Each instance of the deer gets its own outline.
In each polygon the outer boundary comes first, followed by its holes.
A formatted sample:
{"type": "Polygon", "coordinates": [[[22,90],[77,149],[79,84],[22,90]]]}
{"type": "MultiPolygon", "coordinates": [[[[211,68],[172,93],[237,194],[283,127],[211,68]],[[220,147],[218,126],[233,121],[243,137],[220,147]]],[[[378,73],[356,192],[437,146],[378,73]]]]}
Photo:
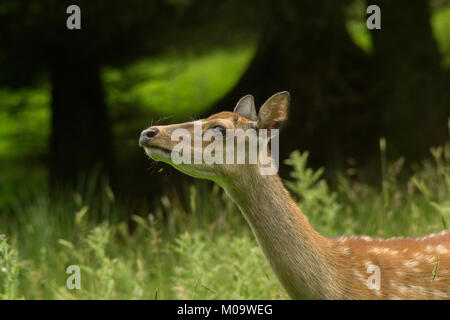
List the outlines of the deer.
{"type": "MultiPolygon", "coordinates": [[[[320,234],[312,227],[283,184],[278,174],[261,174],[261,162],[249,163],[247,155],[244,163],[175,163],[172,156],[177,143],[171,138],[174,130],[181,129],[192,135],[196,121],[175,124],[152,126],[141,132],[139,143],[151,159],[167,163],[183,173],[198,178],[210,180],[219,185],[239,208],[276,276],[290,298],[295,299],[369,300],[374,299],[450,299],[450,229],[415,238],[410,237],[380,238],[366,236],[346,235],[332,238],[320,234]]],[[[223,111],[200,120],[202,124],[202,134],[208,133],[216,137],[227,135],[229,130],[254,129],[253,134],[259,135],[259,130],[275,131],[287,122],[291,97],[288,91],[275,93],[261,107],[257,115],[253,96],[247,95],[241,98],[236,105],[233,112],[223,111]]],[[[201,141],[200,147],[205,147],[211,142],[201,141]]],[[[266,144],[270,144],[270,137],[264,140],[266,144]]],[[[229,145],[223,144],[225,154],[229,145]]],[[[190,150],[195,153],[197,146],[190,150]]]]}

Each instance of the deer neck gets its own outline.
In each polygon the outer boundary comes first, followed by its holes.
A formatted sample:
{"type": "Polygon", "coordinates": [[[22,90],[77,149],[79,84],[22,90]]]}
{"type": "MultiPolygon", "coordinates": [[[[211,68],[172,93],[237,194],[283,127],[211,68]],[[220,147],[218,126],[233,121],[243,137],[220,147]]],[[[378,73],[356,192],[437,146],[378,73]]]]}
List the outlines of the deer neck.
{"type": "Polygon", "coordinates": [[[293,200],[277,175],[262,175],[252,170],[246,170],[238,178],[221,185],[238,206],[249,224],[256,238],[271,266],[283,286],[292,298],[335,299],[340,297],[339,286],[335,283],[336,277],[331,241],[314,230],[293,200]]]}

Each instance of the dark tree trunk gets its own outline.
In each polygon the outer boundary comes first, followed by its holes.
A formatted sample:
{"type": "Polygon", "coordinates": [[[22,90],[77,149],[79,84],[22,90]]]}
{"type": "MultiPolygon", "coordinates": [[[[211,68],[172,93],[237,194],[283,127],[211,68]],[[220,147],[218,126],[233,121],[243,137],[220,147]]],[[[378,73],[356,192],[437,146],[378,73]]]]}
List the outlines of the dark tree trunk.
{"type": "Polygon", "coordinates": [[[441,67],[441,59],[431,30],[429,1],[423,0],[410,1],[404,0],[383,0],[366,2],[372,4],[377,4],[381,10],[381,30],[371,30],[374,44],[374,48],[371,60],[370,90],[368,100],[374,109],[380,109],[380,132],[387,137],[389,155],[395,157],[405,154],[408,159],[419,158],[426,154],[430,146],[440,143],[448,137],[446,128],[447,118],[450,114],[450,94],[448,77],[441,67]]]}
{"type": "Polygon", "coordinates": [[[113,166],[112,137],[107,110],[104,99],[100,75],[100,66],[95,59],[86,59],[80,58],[75,51],[74,54],[62,54],[53,60],[50,65],[52,89],[52,121],[50,167],[50,180],[53,185],[69,185],[73,186],[81,174],[87,174],[93,170],[98,170],[104,174],[111,174],[113,166]]]}
{"type": "Polygon", "coordinates": [[[231,109],[241,96],[249,93],[255,96],[256,102],[260,105],[271,95],[278,91],[289,90],[292,97],[289,122],[282,134],[280,142],[280,155],[283,160],[290,152],[296,149],[311,151],[312,160],[317,164],[324,164],[341,154],[367,156],[367,138],[374,133],[370,128],[374,125],[370,110],[363,108],[361,99],[364,89],[360,80],[364,75],[366,59],[365,55],[351,40],[345,28],[345,9],[348,2],[331,0],[321,1],[307,1],[284,0],[268,2],[270,14],[264,24],[263,35],[256,54],[248,69],[234,88],[217,105],[212,111],[219,111],[225,107],[231,109]]]}

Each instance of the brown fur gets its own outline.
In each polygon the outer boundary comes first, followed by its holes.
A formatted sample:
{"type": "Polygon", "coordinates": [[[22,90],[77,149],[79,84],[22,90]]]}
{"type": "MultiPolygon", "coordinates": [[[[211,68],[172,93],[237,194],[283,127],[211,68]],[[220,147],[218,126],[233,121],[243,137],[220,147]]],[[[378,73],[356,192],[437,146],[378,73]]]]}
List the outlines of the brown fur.
{"type": "MultiPolygon", "coordinates": [[[[160,131],[145,148],[150,157],[170,163],[179,170],[195,177],[206,178],[216,182],[226,191],[239,207],[252,229],[263,251],[280,281],[292,298],[333,299],[450,299],[450,229],[420,238],[404,238],[382,239],[366,237],[346,236],[335,238],[324,237],[314,230],[282,184],[278,175],[262,176],[258,170],[258,165],[215,164],[183,165],[174,165],[167,154],[162,153],[153,147],[171,150],[176,142],[171,141],[171,132],[178,127],[193,131],[193,122],[155,127],[160,131]],[[372,274],[368,270],[368,266],[377,266],[380,272],[380,289],[370,289],[367,283],[372,274]],[[439,258],[439,263],[434,280],[432,278],[439,258]]],[[[268,128],[278,127],[287,118],[288,93],[278,93],[268,100],[261,109],[258,122],[268,128]]],[[[256,122],[231,112],[220,112],[202,121],[203,131],[218,124],[231,129],[245,129],[256,126],[256,122]]]]}

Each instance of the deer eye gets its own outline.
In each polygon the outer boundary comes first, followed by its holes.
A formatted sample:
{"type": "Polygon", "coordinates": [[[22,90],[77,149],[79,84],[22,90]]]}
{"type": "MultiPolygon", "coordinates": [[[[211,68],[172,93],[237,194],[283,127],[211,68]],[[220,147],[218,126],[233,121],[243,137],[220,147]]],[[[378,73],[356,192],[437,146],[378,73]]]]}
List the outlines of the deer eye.
{"type": "Polygon", "coordinates": [[[213,126],[211,129],[219,133],[223,136],[227,135],[226,134],[226,128],[220,125],[215,125],[217,126],[213,126]]]}

